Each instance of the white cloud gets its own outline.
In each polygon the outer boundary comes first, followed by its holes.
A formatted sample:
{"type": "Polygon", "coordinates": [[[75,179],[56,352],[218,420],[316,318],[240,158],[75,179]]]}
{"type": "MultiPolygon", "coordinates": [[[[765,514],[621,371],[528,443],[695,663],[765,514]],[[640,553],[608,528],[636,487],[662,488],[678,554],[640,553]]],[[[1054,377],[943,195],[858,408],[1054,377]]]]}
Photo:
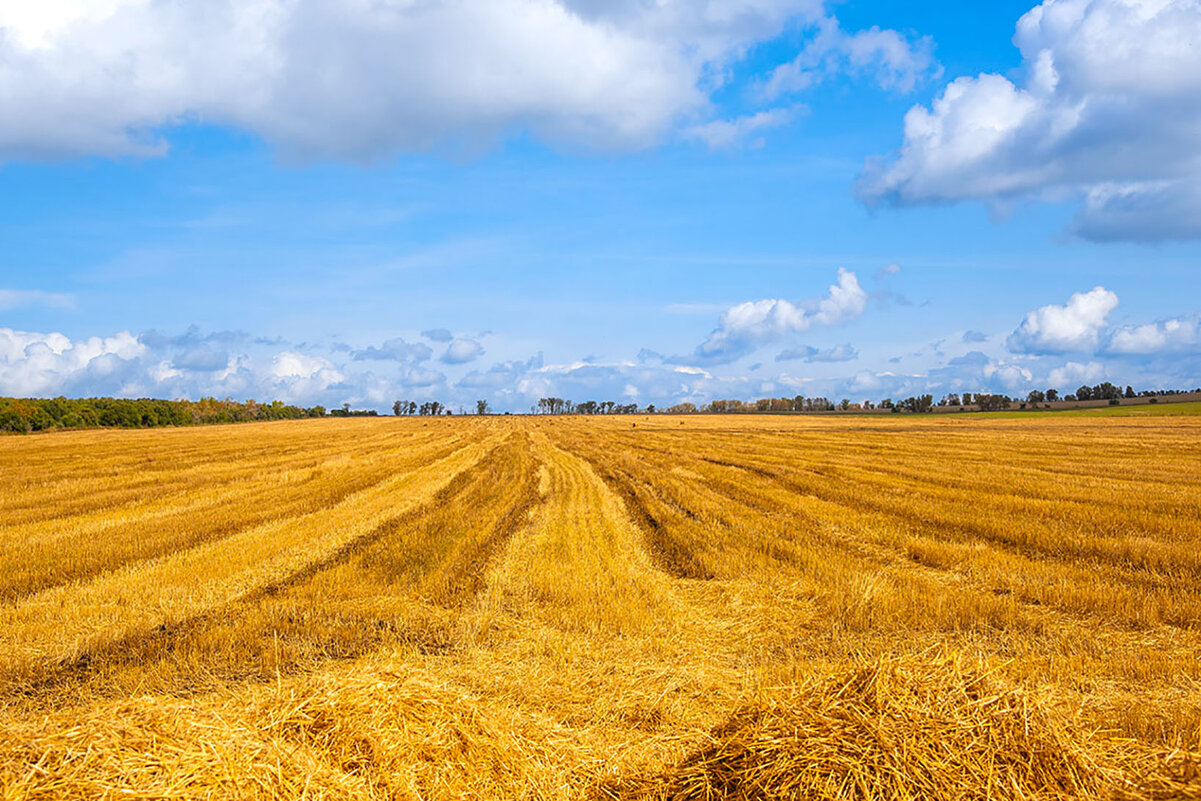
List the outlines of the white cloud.
{"type": "Polygon", "coordinates": [[[928,109],[917,105],[905,117],[903,146],[892,160],[872,160],[858,182],[859,193],[867,200],[899,204],[934,203],[980,198],[1075,196],[1083,200],[1075,231],[1092,239],[1158,240],[1201,236],[1201,135],[1201,10],[1201,0],[1047,0],[1020,18],[1015,39],[1023,57],[1025,78],[1017,83],[996,73],[955,79],[928,109]]]}
{"type": "Polygon", "coordinates": [[[148,350],[130,332],[121,332],[109,337],[95,337],[74,341],[59,333],[44,334],[0,328],[0,394],[14,396],[36,396],[65,391],[69,388],[96,379],[107,379],[120,374],[125,365],[141,357],[148,350]]]}
{"type": "Polygon", "coordinates": [[[849,344],[842,344],[824,350],[808,346],[784,350],[775,357],[776,362],[799,360],[811,363],[816,362],[842,362],[856,360],[859,354],[856,349],[849,344]]]}
{"type": "Polygon", "coordinates": [[[39,290],[12,290],[0,289],[0,310],[5,310],[25,307],[38,306],[57,308],[73,308],[76,302],[71,294],[46,292],[39,290]]]}
{"type": "Polygon", "coordinates": [[[1033,380],[1033,373],[1023,366],[1010,363],[995,363],[991,362],[982,369],[983,378],[997,383],[1006,389],[1011,391],[1028,387],[1033,380]]]}
{"type": "Polygon", "coordinates": [[[332,387],[343,384],[345,376],[333,363],[321,357],[289,351],[285,351],[274,356],[269,369],[266,374],[272,398],[293,402],[303,402],[303,399],[320,396],[332,387]]]}
{"type": "Polygon", "coordinates": [[[295,352],[285,351],[273,357],[270,374],[279,379],[310,378],[324,371],[334,371],[333,365],[328,361],[322,358],[295,352]]]}
{"type": "Polygon", "coordinates": [[[1007,340],[1007,346],[1011,351],[1021,353],[1043,353],[1092,352],[1098,347],[1101,332],[1106,328],[1108,315],[1118,306],[1118,296],[1099,286],[1087,292],[1073,294],[1066,305],[1047,305],[1028,313],[1023,321],[1007,340]]]}
{"type": "Polygon", "coordinates": [[[1201,352],[1201,316],[1192,318],[1176,318],[1149,324],[1119,328],[1113,333],[1107,351],[1116,354],[1135,354],[1146,355],[1164,353],[1201,352]]]}
{"type": "Polygon", "coordinates": [[[881,88],[909,92],[923,78],[938,71],[933,56],[933,42],[928,36],[911,42],[897,32],[876,27],[850,34],[842,30],[836,18],[828,16],[819,21],[817,34],[792,61],[776,67],[762,88],[763,95],[771,99],[808,88],[820,82],[829,74],[841,70],[870,75],[881,88]]]}
{"type": "Polygon", "coordinates": [[[1074,392],[1076,387],[1081,384],[1092,384],[1104,378],[1106,373],[1104,365],[1096,361],[1085,363],[1069,362],[1062,366],[1052,369],[1048,375],[1048,382],[1050,387],[1060,389],[1062,395],[1074,392]]]}
{"type": "Polygon", "coordinates": [[[220,370],[228,367],[230,359],[228,353],[223,350],[217,350],[207,345],[200,345],[179,353],[171,362],[171,366],[177,369],[208,371],[220,370]]]}
{"type": "Polygon", "coordinates": [[[447,329],[431,329],[420,332],[422,336],[431,341],[442,343],[450,342],[453,338],[452,333],[447,329]]]}
{"type": "MultiPolygon", "coordinates": [[[[704,142],[710,150],[726,149],[741,145],[751,136],[760,131],[785,125],[792,120],[796,112],[795,108],[775,108],[727,120],[716,120],[690,127],[684,131],[684,136],[704,142]]],[[[751,141],[752,146],[760,146],[763,142],[762,138],[751,141]]]]}
{"type": "Polygon", "coordinates": [[[877,281],[880,281],[899,274],[902,269],[900,265],[896,263],[891,263],[880,268],[875,272],[874,277],[877,281]]]}
{"type": "Polygon", "coordinates": [[[480,342],[472,339],[460,338],[451,342],[441,357],[442,362],[455,365],[462,364],[472,361],[483,355],[484,350],[480,342]]]}
{"type": "Polygon", "coordinates": [[[1074,229],[1077,234],[1093,241],[1155,241],[1192,239],[1201,234],[1201,173],[1183,179],[1117,183],[1101,183],[1089,188],[1082,207],[1075,220],[1074,229]]]}
{"type": "Polygon", "coordinates": [[[840,268],[837,282],[829,287],[828,294],[822,298],[796,303],[779,299],[768,299],[744,302],[728,309],[721,315],[718,326],[690,357],[673,359],[678,362],[691,360],[700,363],[718,364],[733,361],[762,344],[793,333],[803,333],[815,325],[832,326],[858,317],[864,310],[868,297],[854,273],[840,268]]]}
{"type": "Polygon", "coordinates": [[[403,363],[417,363],[430,359],[433,352],[430,347],[422,343],[409,343],[398,337],[386,341],[378,347],[372,346],[353,352],[353,358],[357,361],[371,360],[380,361],[395,361],[403,363]]]}
{"type": "Polygon", "coordinates": [[[331,0],[113,0],[0,1],[0,108],[0,156],[53,158],[88,154],[153,156],[165,152],[161,129],[186,120],[230,124],[256,132],[291,157],[372,160],[399,152],[447,146],[472,149],[522,130],[548,142],[602,148],[640,148],[659,142],[680,124],[708,112],[708,92],[717,86],[726,67],[754,43],[776,35],[791,21],[814,22],[822,16],[822,0],[683,0],[604,2],[589,0],[446,0],[442,2],[335,2],[331,0]]]}

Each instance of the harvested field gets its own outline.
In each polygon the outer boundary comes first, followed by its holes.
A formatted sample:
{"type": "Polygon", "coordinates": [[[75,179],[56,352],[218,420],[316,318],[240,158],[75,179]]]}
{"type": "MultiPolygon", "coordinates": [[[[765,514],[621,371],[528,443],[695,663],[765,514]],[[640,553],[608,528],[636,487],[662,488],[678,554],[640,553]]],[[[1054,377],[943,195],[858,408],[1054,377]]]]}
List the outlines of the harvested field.
{"type": "Polygon", "coordinates": [[[1042,416],[862,417],[742,416],[308,420],[180,430],[96,431],[0,438],[0,798],[399,798],[1201,799],[1201,416],[1059,414],[1042,416]]]}

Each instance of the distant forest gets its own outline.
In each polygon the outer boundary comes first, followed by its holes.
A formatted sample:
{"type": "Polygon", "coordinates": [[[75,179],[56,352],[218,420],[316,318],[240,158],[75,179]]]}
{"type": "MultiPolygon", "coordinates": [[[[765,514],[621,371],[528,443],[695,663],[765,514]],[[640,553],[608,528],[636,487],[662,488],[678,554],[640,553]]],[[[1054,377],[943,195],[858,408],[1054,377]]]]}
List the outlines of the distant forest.
{"type": "MultiPolygon", "coordinates": [[[[0,431],[24,433],[47,430],[112,427],[127,428],[182,426],[325,417],[376,417],[376,410],[352,410],[349,404],[329,410],[320,405],[306,408],[277,401],[265,403],[206,397],[197,401],[183,400],[96,398],[72,399],[60,397],[50,399],[0,397],[0,431]]],[[[533,414],[711,414],[785,412],[880,412],[985,411],[1050,408],[1068,403],[1106,401],[1112,405],[1138,398],[1154,403],[1159,397],[1201,394],[1201,390],[1145,390],[1137,392],[1107,382],[1093,387],[1081,386],[1076,392],[1061,396],[1055,389],[1031,391],[1025,398],[979,393],[948,394],[936,402],[932,395],[858,403],[846,399],[836,402],[824,397],[763,398],[755,401],[715,400],[700,406],[687,402],[665,407],[590,401],[578,403],[559,398],[542,398],[529,410],[533,414]]],[[[441,416],[454,413],[437,400],[421,404],[397,400],[393,405],[393,415],[441,416]]],[[[476,403],[476,414],[492,414],[485,400],[476,403]]]]}
{"type": "MultiPolygon", "coordinates": [[[[327,416],[327,410],[321,406],[307,408],[285,404],[280,401],[261,403],[251,400],[240,402],[229,399],[203,398],[198,401],[180,400],[96,398],[74,399],[59,397],[54,399],[16,398],[0,398],[0,431],[27,432],[63,428],[85,428],[108,427],[136,428],[166,426],[181,426],[318,417],[327,416]]],[[[348,416],[368,413],[352,412],[345,408],[332,411],[331,416],[348,416]]]]}

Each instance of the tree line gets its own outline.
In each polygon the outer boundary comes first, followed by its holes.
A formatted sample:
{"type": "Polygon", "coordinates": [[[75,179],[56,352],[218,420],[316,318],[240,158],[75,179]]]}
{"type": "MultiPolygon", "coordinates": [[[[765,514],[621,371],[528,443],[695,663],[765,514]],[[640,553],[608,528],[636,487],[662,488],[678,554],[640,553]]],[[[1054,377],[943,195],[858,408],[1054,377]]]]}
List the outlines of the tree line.
{"type": "MultiPolygon", "coordinates": [[[[277,400],[265,403],[204,397],[199,400],[124,399],[107,397],[70,399],[61,396],[49,399],[0,397],[0,431],[28,433],[41,430],[110,427],[133,428],[198,425],[307,418],[377,416],[376,410],[352,410],[349,404],[328,411],[324,406],[300,407],[277,400]]],[[[990,393],[948,393],[936,402],[931,394],[856,403],[844,398],[836,402],[824,396],[763,398],[754,401],[719,399],[700,405],[688,401],[666,407],[591,400],[577,403],[558,397],[540,398],[530,411],[535,414],[551,415],[656,414],[870,411],[877,410],[917,413],[932,412],[935,407],[975,408],[984,411],[1036,408],[1050,403],[1107,400],[1114,405],[1124,399],[1151,398],[1201,392],[1201,388],[1192,390],[1168,389],[1135,391],[1131,385],[1123,389],[1109,381],[1092,386],[1084,385],[1063,396],[1054,388],[1030,391],[1023,399],[990,393]]],[[[436,416],[453,414],[451,409],[439,401],[396,400],[392,412],[399,416],[436,416]]],[[[476,414],[491,414],[487,400],[476,401],[476,414]]]]}
{"type": "MultiPolygon", "coordinates": [[[[243,402],[207,397],[198,400],[124,399],[107,397],[74,399],[59,397],[49,399],[2,397],[0,401],[0,431],[25,433],[44,430],[109,427],[140,428],[167,426],[182,426],[319,417],[326,416],[326,409],[320,406],[305,408],[276,401],[265,403],[249,400],[243,402]]],[[[349,408],[334,413],[349,415],[349,408]]]]}
{"type": "Polygon", "coordinates": [[[983,411],[999,411],[1016,407],[1023,409],[1032,408],[1059,401],[1068,402],[1102,400],[1118,403],[1122,399],[1141,397],[1153,398],[1196,392],[1201,393],[1201,388],[1194,390],[1144,390],[1137,393],[1130,385],[1123,390],[1109,381],[1093,386],[1082,385],[1075,392],[1062,395],[1055,388],[1030,391],[1024,398],[1016,398],[1003,394],[978,392],[948,393],[938,400],[931,394],[923,394],[899,399],[885,398],[877,402],[872,401],[854,402],[846,398],[836,401],[823,396],[809,397],[801,395],[745,401],[738,399],[718,399],[702,404],[684,402],[661,408],[650,405],[642,409],[635,404],[590,401],[579,403],[556,397],[541,398],[530,412],[537,414],[697,414],[729,414],[734,413],[871,411],[884,410],[897,413],[929,413],[940,407],[972,408],[983,411]]]}

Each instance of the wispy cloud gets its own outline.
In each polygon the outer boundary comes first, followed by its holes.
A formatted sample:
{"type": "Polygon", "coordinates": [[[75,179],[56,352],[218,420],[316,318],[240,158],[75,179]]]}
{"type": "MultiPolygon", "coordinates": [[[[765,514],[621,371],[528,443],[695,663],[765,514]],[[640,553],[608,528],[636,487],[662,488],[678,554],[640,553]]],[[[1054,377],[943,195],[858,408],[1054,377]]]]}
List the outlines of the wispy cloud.
{"type": "Polygon", "coordinates": [[[0,289],[0,309],[4,310],[28,307],[44,307],[66,309],[75,308],[75,299],[73,295],[66,293],[49,292],[38,290],[18,290],[0,289]]]}
{"type": "Polygon", "coordinates": [[[703,142],[711,150],[727,149],[745,145],[760,147],[764,144],[764,138],[755,135],[768,129],[781,127],[788,124],[797,116],[805,111],[803,105],[770,109],[726,120],[717,120],[693,126],[684,131],[684,137],[703,142]]]}

